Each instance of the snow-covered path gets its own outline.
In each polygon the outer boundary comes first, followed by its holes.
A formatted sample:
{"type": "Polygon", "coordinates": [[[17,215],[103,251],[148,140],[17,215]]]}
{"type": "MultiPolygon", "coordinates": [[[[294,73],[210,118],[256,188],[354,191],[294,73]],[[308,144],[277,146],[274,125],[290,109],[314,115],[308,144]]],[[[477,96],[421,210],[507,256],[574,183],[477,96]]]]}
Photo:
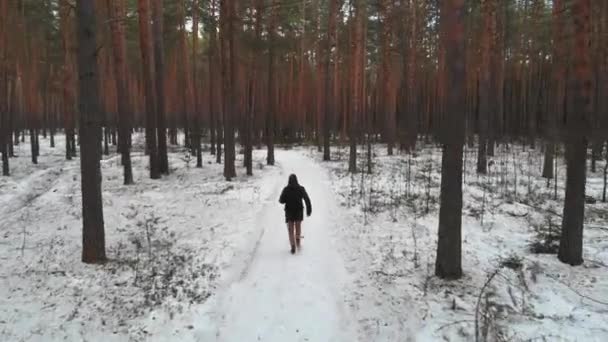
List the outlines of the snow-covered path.
{"type": "Polygon", "coordinates": [[[342,289],[348,278],[331,234],[338,208],[333,199],[326,171],[300,153],[289,151],[277,151],[277,160],[284,176],[276,180],[276,195],[269,200],[257,221],[261,225],[262,235],[254,251],[243,270],[214,302],[213,314],[216,326],[213,338],[220,341],[357,341],[356,330],[343,299],[342,289]],[[289,253],[289,246],[282,208],[278,202],[279,194],[290,173],[296,173],[302,185],[306,187],[312,202],[313,214],[303,222],[302,250],[294,256],[289,253]]]}

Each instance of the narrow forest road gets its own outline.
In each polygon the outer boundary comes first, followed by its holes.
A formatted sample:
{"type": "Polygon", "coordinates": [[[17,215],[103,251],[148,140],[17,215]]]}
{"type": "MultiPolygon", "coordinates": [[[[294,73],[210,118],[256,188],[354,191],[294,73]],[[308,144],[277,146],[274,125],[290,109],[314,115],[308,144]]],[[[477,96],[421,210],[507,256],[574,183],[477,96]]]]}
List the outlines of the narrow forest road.
{"type": "Polygon", "coordinates": [[[254,253],[239,278],[220,293],[214,312],[216,328],[215,341],[281,341],[357,341],[356,328],[343,298],[343,286],[349,279],[330,232],[340,216],[337,211],[341,210],[333,200],[328,173],[299,151],[276,151],[277,163],[284,177],[277,179],[275,198],[271,199],[258,219],[263,232],[254,253]],[[290,254],[282,206],[277,201],[290,173],[296,173],[301,183],[310,195],[313,209],[312,216],[304,220],[302,248],[295,256],[290,254]]]}

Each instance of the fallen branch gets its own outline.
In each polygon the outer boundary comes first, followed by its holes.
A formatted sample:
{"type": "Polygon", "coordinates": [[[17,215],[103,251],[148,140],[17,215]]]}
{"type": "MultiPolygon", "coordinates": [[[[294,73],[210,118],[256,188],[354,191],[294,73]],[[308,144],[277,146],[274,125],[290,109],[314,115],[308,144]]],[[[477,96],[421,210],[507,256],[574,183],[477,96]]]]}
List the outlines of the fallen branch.
{"type": "Polygon", "coordinates": [[[461,321],[457,321],[453,322],[443,325],[434,331],[437,332],[451,326],[464,323],[470,323],[475,321],[473,320],[459,320],[461,321]]]}
{"type": "Polygon", "coordinates": [[[519,218],[523,218],[529,216],[529,212],[527,213],[522,214],[518,214],[511,212],[504,212],[508,215],[512,217],[519,218]]]}
{"type": "Polygon", "coordinates": [[[377,270],[375,271],[372,272],[372,273],[389,277],[406,277],[407,275],[403,273],[387,273],[383,271],[377,270]]]}

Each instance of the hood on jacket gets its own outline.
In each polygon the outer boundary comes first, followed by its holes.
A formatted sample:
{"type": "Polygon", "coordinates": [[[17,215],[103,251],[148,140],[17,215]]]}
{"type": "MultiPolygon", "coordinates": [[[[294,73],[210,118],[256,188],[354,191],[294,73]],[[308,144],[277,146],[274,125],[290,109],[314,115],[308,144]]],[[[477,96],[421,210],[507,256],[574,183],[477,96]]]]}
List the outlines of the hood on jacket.
{"type": "Polygon", "coordinates": [[[299,186],[298,179],[297,181],[297,176],[294,174],[289,175],[288,186],[292,187],[296,187],[299,186]]]}

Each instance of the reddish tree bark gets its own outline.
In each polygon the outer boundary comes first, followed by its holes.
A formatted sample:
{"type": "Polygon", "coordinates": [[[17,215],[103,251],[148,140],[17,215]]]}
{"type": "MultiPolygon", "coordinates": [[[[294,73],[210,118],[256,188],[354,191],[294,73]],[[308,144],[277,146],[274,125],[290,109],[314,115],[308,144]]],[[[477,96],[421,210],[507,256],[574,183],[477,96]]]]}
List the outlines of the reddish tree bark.
{"type": "Polygon", "coordinates": [[[0,4],[0,152],[2,155],[2,170],[3,176],[9,176],[10,172],[9,163],[9,145],[11,145],[9,122],[8,95],[8,60],[7,41],[8,29],[7,25],[8,17],[8,2],[3,0],[0,4]]]}
{"type": "Polygon", "coordinates": [[[276,112],[275,81],[275,49],[273,45],[275,42],[276,19],[278,8],[278,4],[277,0],[272,0],[272,6],[267,30],[268,32],[268,63],[267,98],[266,132],[267,148],[267,165],[275,165],[274,147],[274,143],[276,112]]]}
{"type": "Polygon", "coordinates": [[[121,154],[121,160],[123,167],[123,181],[125,185],[133,184],[133,178],[130,153],[129,139],[131,132],[130,119],[131,115],[128,98],[127,87],[126,47],[124,18],[126,14],[123,0],[108,0],[107,3],[111,29],[112,33],[112,48],[114,59],[114,77],[116,89],[118,117],[118,127],[119,133],[118,140],[118,148],[121,154]]]}
{"type": "Polygon", "coordinates": [[[164,63],[164,55],[163,32],[164,25],[163,8],[163,0],[153,0],[153,21],[154,51],[155,72],[156,108],[156,121],[157,127],[156,132],[158,144],[158,167],[161,174],[169,174],[169,166],[167,150],[166,117],[165,90],[164,63]]]}
{"type": "Polygon", "coordinates": [[[459,279],[462,275],[462,243],[461,239],[462,215],[462,187],[464,128],[464,99],[466,94],[465,85],[465,42],[464,31],[465,13],[464,0],[444,0],[442,4],[440,16],[441,26],[441,38],[446,54],[445,58],[446,62],[445,76],[447,93],[446,100],[446,108],[450,109],[450,113],[445,113],[442,124],[442,135],[443,145],[440,205],[437,252],[435,267],[435,276],[446,279],[459,279]]]}
{"type": "Polygon", "coordinates": [[[103,216],[101,183],[102,183],[100,166],[101,152],[99,145],[101,131],[100,118],[101,117],[98,94],[98,80],[96,28],[96,22],[94,0],[77,0],[76,11],[78,39],[78,64],[81,156],[81,171],[83,222],[83,240],[82,261],[86,263],[98,263],[106,261],[105,248],[105,237],[103,216]]]}
{"type": "Polygon", "coordinates": [[[235,36],[236,32],[235,28],[237,19],[236,6],[234,0],[221,0],[221,4],[222,8],[220,17],[224,56],[224,63],[222,63],[222,69],[224,89],[224,144],[224,177],[229,181],[236,177],[235,160],[235,143],[234,120],[236,116],[236,107],[235,103],[236,99],[236,92],[237,66],[238,56],[236,55],[235,36]]]}
{"type": "Polygon", "coordinates": [[[161,176],[157,140],[157,133],[156,129],[157,125],[156,104],[155,96],[156,94],[156,89],[154,81],[154,61],[152,41],[150,5],[150,0],[138,0],[140,44],[143,72],[143,79],[145,95],[146,125],[146,146],[149,157],[150,178],[158,180],[161,176]]]}
{"type": "Polygon", "coordinates": [[[562,223],[562,230],[558,255],[559,260],[574,266],[582,264],[584,260],[582,256],[586,174],[587,136],[590,132],[590,127],[592,111],[591,104],[591,80],[592,76],[591,69],[589,44],[590,40],[590,0],[575,0],[573,6],[575,37],[574,62],[574,73],[571,86],[572,92],[572,106],[566,116],[566,124],[565,128],[567,175],[565,200],[562,223]]]}

